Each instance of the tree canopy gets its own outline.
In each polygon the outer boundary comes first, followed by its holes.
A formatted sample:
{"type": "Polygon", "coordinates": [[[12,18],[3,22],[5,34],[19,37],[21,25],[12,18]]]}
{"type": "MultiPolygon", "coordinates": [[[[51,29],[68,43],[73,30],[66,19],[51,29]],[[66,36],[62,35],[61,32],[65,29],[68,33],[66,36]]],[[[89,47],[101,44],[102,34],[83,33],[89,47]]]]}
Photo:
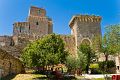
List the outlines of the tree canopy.
{"type": "MultiPolygon", "coordinates": [[[[86,58],[86,65],[87,63],[86,68],[86,69],[87,74],[89,69],[90,63],[92,63],[95,61],[93,60],[97,58],[96,57],[95,53],[90,46],[90,45],[85,44],[81,44],[78,49],[81,53],[82,51],[83,56],[87,57],[86,58]]],[[[80,56],[81,56],[81,55],[80,54],[80,56]]]]}
{"type": "Polygon", "coordinates": [[[101,52],[104,53],[105,57],[105,70],[106,72],[108,68],[107,64],[109,55],[118,55],[120,52],[120,25],[111,25],[106,27],[106,31],[102,39],[101,52]]]}
{"type": "Polygon", "coordinates": [[[60,36],[55,34],[51,34],[49,35],[48,35],[42,38],[31,43],[26,47],[24,48],[23,53],[21,57],[22,61],[27,65],[25,66],[31,67],[35,67],[44,66],[57,64],[62,63],[64,63],[65,59],[66,61],[67,51],[65,51],[64,46],[65,45],[63,41],[60,37],[60,36]]]}
{"type": "Polygon", "coordinates": [[[120,25],[119,24],[117,25],[111,25],[106,27],[106,32],[104,36],[104,42],[103,43],[105,47],[108,46],[109,50],[113,53],[119,53],[120,51],[120,25]]]}

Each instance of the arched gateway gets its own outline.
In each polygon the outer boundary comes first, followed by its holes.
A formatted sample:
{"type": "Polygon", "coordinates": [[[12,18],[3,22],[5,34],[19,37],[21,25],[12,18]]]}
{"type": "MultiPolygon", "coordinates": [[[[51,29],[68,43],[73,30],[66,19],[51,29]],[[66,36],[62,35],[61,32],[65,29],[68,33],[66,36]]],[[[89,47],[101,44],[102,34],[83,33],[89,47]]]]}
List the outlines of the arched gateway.
{"type": "Polygon", "coordinates": [[[83,38],[81,41],[82,44],[90,45],[91,47],[92,43],[91,40],[88,38],[83,38]]]}

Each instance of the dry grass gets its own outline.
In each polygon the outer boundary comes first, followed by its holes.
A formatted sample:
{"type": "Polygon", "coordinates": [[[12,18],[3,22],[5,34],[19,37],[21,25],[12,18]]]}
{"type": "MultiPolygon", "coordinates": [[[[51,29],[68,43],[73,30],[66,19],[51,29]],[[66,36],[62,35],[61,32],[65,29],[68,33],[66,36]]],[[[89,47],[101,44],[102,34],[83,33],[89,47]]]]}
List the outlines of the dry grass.
{"type": "Polygon", "coordinates": [[[46,77],[45,75],[35,74],[19,74],[15,76],[12,80],[31,80],[39,78],[46,77]]]}

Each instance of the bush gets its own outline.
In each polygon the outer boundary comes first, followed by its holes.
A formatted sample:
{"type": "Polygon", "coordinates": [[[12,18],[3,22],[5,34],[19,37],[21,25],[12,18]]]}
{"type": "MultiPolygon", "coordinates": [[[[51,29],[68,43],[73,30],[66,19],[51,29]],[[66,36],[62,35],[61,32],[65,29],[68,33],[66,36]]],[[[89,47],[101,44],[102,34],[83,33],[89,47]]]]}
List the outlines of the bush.
{"type": "Polygon", "coordinates": [[[91,69],[91,74],[102,74],[104,72],[102,70],[96,69],[91,69]]]}
{"type": "Polygon", "coordinates": [[[113,70],[115,66],[115,62],[111,60],[109,61],[105,62],[107,61],[99,62],[97,63],[99,64],[90,64],[90,67],[89,67],[91,70],[91,74],[96,74],[109,73],[114,73],[114,70],[113,70]],[[105,72],[104,73],[105,69],[106,63],[107,65],[107,71],[105,72]]]}
{"type": "Polygon", "coordinates": [[[111,60],[109,61],[105,62],[107,61],[100,62],[98,63],[100,68],[103,69],[104,69],[104,68],[107,62],[107,68],[111,68],[115,67],[115,62],[111,60]]]}
{"type": "Polygon", "coordinates": [[[107,61],[99,62],[98,61],[99,67],[99,68],[101,71],[105,71],[105,67],[107,63],[107,69],[108,69],[107,73],[111,73],[109,72],[110,71],[108,70],[113,68],[117,66],[115,66],[115,62],[111,60],[109,61],[105,62],[107,61]]]}
{"type": "Polygon", "coordinates": [[[96,64],[90,64],[89,68],[91,69],[91,74],[100,74],[104,73],[100,70],[99,69],[99,64],[95,63],[96,64]]]}

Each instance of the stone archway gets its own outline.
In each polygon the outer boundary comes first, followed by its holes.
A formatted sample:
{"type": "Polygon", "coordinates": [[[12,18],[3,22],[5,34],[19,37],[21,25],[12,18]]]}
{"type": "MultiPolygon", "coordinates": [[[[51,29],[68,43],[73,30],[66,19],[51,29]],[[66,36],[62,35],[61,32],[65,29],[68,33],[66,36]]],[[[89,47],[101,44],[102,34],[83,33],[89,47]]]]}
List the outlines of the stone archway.
{"type": "Polygon", "coordinates": [[[90,45],[91,47],[92,43],[91,40],[88,38],[83,38],[81,41],[82,44],[90,45]]]}

